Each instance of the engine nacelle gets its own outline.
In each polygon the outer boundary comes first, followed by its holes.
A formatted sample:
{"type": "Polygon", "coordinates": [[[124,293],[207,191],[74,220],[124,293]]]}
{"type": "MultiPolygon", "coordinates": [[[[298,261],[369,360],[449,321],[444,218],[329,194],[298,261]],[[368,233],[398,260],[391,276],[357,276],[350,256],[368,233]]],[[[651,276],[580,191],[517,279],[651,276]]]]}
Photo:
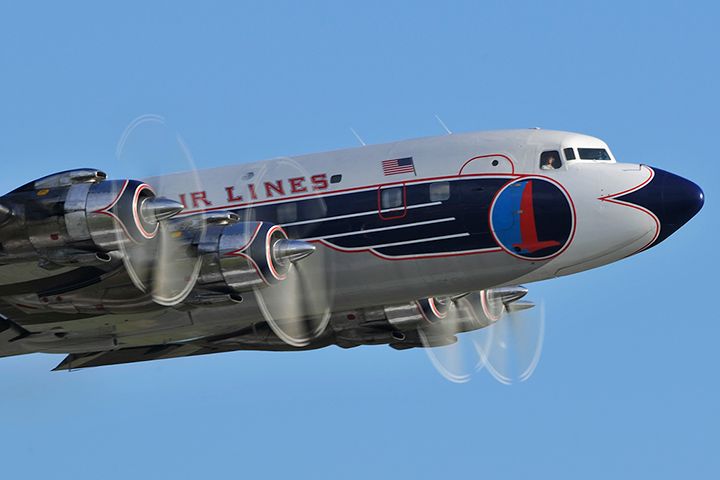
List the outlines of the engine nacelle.
{"type": "Polygon", "coordinates": [[[0,233],[5,261],[25,261],[35,258],[59,265],[85,262],[108,257],[101,255],[118,250],[125,244],[140,243],[153,240],[157,234],[160,220],[172,217],[184,208],[179,202],[157,197],[150,186],[138,180],[105,180],[106,176],[103,172],[90,169],[81,169],[55,174],[29,183],[1,198],[0,203],[10,213],[0,233]]]}
{"type": "Polygon", "coordinates": [[[198,283],[199,287],[212,291],[241,293],[260,287],[276,284],[286,278],[292,262],[296,261],[312,253],[316,247],[306,242],[289,239],[281,227],[267,222],[241,222],[233,224],[208,228],[197,249],[203,260],[198,283]]]}
{"type": "Polygon", "coordinates": [[[126,243],[140,243],[154,239],[157,234],[159,226],[157,219],[146,213],[143,208],[147,202],[155,199],[155,193],[149,185],[135,180],[113,180],[92,184],[75,185],[69,188],[64,207],[64,222],[68,234],[74,242],[90,241],[96,246],[105,251],[116,250],[126,243]]]}
{"type": "Polygon", "coordinates": [[[402,331],[418,328],[427,328],[445,321],[452,320],[460,331],[473,330],[486,327],[501,319],[506,311],[528,308],[533,304],[525,304],[518,302],[527,292],[526,287],[515,286],[511,287],[502,287],[467,293],[455,296],[426,298],[410,303],[385,307],[384,311],[387,321],[392,327],[402,331]]]}

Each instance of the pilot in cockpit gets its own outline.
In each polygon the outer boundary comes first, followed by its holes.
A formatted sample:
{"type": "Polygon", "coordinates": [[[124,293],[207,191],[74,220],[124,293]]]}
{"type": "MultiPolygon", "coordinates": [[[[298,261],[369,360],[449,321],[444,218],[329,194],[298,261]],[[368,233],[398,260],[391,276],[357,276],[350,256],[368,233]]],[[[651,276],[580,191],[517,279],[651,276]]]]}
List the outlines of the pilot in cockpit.
{"type": "Polygon", "coordinates": [[[559,169],[561,166],[561,162],[559,156],[559,152],[553,151],[546,151],[541,154],[540,164],[540,168],[544,170],[550,170],[559,169]]]}

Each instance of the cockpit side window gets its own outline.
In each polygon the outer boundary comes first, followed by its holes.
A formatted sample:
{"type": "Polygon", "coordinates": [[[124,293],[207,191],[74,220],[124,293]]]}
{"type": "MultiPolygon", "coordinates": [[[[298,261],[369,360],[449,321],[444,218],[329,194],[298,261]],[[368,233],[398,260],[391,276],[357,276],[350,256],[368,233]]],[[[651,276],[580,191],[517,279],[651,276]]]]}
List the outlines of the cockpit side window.
{"type": "Polygon", "coordinates": [[[586,160],[612,161],[606,149],[600,148],[578,148],[578,151],[580,159],[586,160]]]}
{"type": "Polygon", "coordinates": [[[562,164],[559,151],[546,151],[541,153],[540,160],[540,168],[543,170],[552,170],[561,168],[562,164]]]}
{"type": "Polygon", "coordinates": [[[573,148],[566,148],[564,149],[565,159],[568,161],[574,160],[576,159],[575,152],[573,148]]]}

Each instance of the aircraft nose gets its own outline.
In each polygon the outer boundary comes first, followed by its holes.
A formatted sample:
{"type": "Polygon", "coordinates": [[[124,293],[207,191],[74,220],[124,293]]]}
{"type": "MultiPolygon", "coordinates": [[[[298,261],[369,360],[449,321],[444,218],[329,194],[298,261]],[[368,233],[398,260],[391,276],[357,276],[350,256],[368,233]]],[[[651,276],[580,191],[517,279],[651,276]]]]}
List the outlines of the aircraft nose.
{"type": "Polygon", "coordinates": [[[691,181],[677,175],[654,168],[656,175],[660,172],[663,177],[663,184],[660,190],[662,197],[660,201],[660,208],[662,211],[664,220],[663,227],[672,229],[672,233],[686,223],[700,211],[704,204],[704,193],[698,185],[691,181]]]}
{"type": "Polygon", "coordinates": [[[685,224],[700,211],[704,203],[704,194],[701,188],[693,182],[675,174],[653,167],[654,175],[651,181],[641,189],[624,196],[622,200],[641,206],[651,211],[658,219],[660,223],[660,232],[653,246],[661,242],[685,224]]]}

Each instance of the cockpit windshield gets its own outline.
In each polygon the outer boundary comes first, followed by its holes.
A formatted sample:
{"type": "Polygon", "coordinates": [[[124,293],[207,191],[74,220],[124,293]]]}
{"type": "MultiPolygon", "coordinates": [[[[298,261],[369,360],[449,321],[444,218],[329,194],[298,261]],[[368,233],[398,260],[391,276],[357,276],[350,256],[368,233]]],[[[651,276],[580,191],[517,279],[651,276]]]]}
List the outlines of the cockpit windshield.
{"type": "Polygon", "coordinates": [[[579,148],[577,149],[580,160],[585,160],[608,161],[611,161],[611,158],[608,153],[606,149],[600,148],[579,148]]]}

